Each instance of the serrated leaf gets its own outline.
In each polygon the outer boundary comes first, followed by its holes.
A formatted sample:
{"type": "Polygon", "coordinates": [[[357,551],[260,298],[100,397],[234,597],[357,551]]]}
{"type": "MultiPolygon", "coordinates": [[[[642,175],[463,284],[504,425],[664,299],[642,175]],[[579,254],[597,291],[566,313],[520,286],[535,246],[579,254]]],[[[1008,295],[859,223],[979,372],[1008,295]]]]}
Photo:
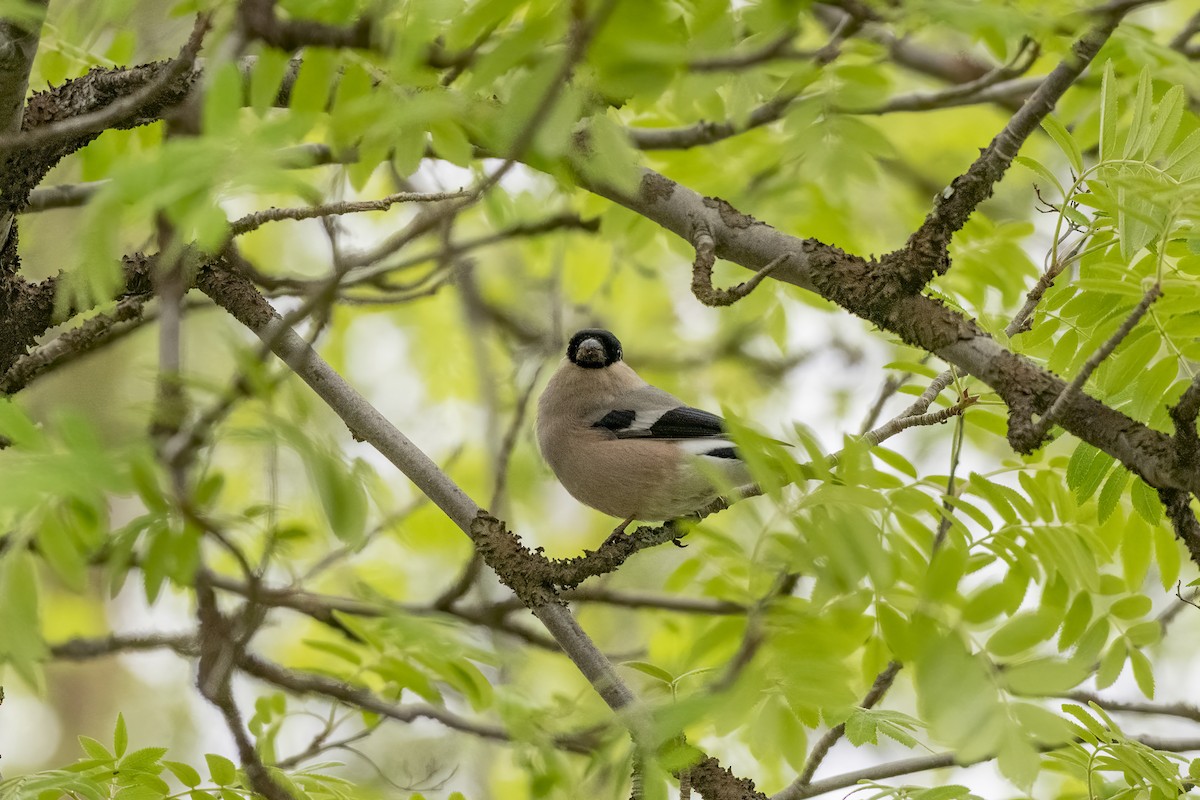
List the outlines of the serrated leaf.
{"type": "Polygon", "coordinates": [[[1011,656],[1029,649],[1051,637],[1057,628],[1057,622],[1050,616],[1036,612],[1023,612],[1012,617],[995,631],[988,640],[986,646],[988,651],[997,656],[1011,656]]]}
{"type": "Polygon", "coordinates": [[[1116,80],[1113,66],[1111,61],[1107,61],[1104,66],[1101,89],[1099,153],[1101,160],[1110,160],[1116,157],[1119,145],[1117,138],[1117,119],[1118,113],[1116,80]]]}
{"type": "Polygon", "coordinates": [[[670,685],[675,679],[671,673],[651,663],[643,661],[625,661],[620,665],[633,669],[658,680],[665,684],[670,685]]]}
{"type": "Polygon", "coordinates": [[[165,760],[162,763],[183,785],[190,788],[194,788],[199,785],[202,781],[201,777],[197,770],[185,763],[175,761],[165,760]]]}
{"type": "Polygon", "coordinates": [[[205,760],[208,767],[212,782],[220,786],[229,786],[237,783],[237,769],[234,763],[227,758],[218,754],[205,754],[205,760]]]}
{"type": "Polygon", "coordinates": [[[128,736],[126,724],[122,714],[118,713],[115,725],[113,737],[113,751],[116,757],[120,758],[125,754],[128,743],[128,736]]]}
{"type": "Polygon", "coordinates": [[[1081,592],[1073,601],[1066,614],[1061,628],[1058,645],[1060,652],[1075,644],[1084,633],[1091,621],[1093,609],[1091,597],[1087,592],[1081,592]]]}
{"type": "Polygon", "coordinates": [[[1122,541],[1120,551],[1125,584],[1131,590],[1139,590],[1145,578],[1151,558],[1151,531],[1144,521],[1138,517],[1130,516],[1122,541]]]}
{"type": "Polygon", "coordinates": [[[1152,90],[1149,71],[1148,67],[1144,67],[1139,75],[1138,88],[1135,96],[1132,115],[1123,152],[1125,158],[1132,158],[1138,154],[1146,138],[1151,119],[1152,90]]]}
{"type": "Polygon", "coordinates": [[[1028,168],[1045,181],[1049,186],[1053,186],[1060,197],[1066,194],[1057,177],[1046,167],[1036,160],[1028,156],[1019,155],[1014,158],[1014,162],[1028,168]]]}
{"type": "Polygon", "coordinates": [[[1156,491],[1147,484],[1140,477],[1135,479],[1131,491],[1131,498],[1134,508],[1142,518],[1153,526],[1158,524],[1162,517],[1163,511],[1162,506],[1156,491]]]}
{"type": "Polygon", "coordinates": [[[1177,85],[1170,88],[1164,95],[1155,112],[1154,122],[1148,135],[1148,143],[1146,147],[1146,158],[1150,161],[1156,160],[1167,153],[1177,131],[1182,118],[1184,94],[1183,87],[1177,85]]]}
{"type": "Polygon", "coordinates": [[[1200,166],[1200,129],[1197,129],[1187,136],[1170,154],[1165,163],[1164,169],[1172,174],[1179,175],[1200,166]]]}
{"type": "Polygon", "coordinates": [[[1128,650],[1125,638],[1117,638],[1111,643],[1102,657],[1096,675],[1096,685],[1098,689],[1103,689],[1113,685],[1122,671],[1127,658],[1128,650]]]}
{"type": "Polygon", "coordinates": [[[1016,694],[1031,696],[1048,696],[1062,693],[1074,688],[1089,677],[1091,669],[1086,665],[1050,658],[1044,658],[1010,666],[1004,671],[1002,677],[1009,690],[1016,694]]]}
{"type": "Polygon", "coordinates": [[[160,758],[167,752],[167,748],[159,747],[149,747],[134,751],[122,758],[118,765],[118,769],[130,771],[151,771],[156,774],[162,769],[157,765],[160,758]]]}
{"type": "Polygon", "coordinates": [[[1132,595],[1120,599],[1111,605],[1109,610],[1112,615],[1120,619],[1135,619],[1143,617],[1151,611],[1152,605],[1150,598],[1144,595],[1132,595]]]}
{"type": "Polygon", "coordinates": [[[1081,174],[1084,169],[1081,149],[1071,134],[1053,115],[1047,115],[1042,122],[1042,127],[1068,159],[1076,175],[1081,174]]]}
{"type": "Polygon", "coordinates": [[[1068,486],[1074,490],[1077,502],[1082,503],[1091,497],[1100,486],[1105,476],[1115,462],[1114,458],[1085,442],[1080,442],[1068,463],[1066,476],[1068,486]]]}
{"type": "Polygon", "coordinates": [[[1182,563],[1179,542],[1172,533],[1160,525],[1154,529],[1154,550],[1162,587],[1167,590],[1174,586],[1179,579],[1182,563]]]}
{"type": "Polygon", "coordinates": [[[81,747],[88,756],[93,759],[108,761],[115,758],[102,743],[93,738],[80,734],[77,738],[81,747]]]}
{"type": "Polygon", "coordinates": [[[1141,649],[1133,648],[1129,652],[1129,660],[1135,680],[1142,694],[1148,699],[1154,699],[1155,683],[1151,662],[1141,649]]]}
{"type": "Polygon", "coordinates": [[[1112,514],[1123,495],[1131,474],[1125,467],[1118,464],[1105,481],[1099,495],[1097,509],[1099,523],[1104,523],[1112,514]]]}
{"type": "Polygon", "coordinates": [[[861,709],[855,709],[844,723],[846,737],[851,744],[857,747],[866,744],[877,744],[877,726],[869,714],[863,713],[861,709]]]}

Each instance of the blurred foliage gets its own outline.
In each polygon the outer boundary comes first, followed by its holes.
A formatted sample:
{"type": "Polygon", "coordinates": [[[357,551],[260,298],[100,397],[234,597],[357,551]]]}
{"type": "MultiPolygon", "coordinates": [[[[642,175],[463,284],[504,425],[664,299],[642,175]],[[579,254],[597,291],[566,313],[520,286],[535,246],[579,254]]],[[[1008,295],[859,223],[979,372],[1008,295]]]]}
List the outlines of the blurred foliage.
{"type": "MultiPolygon", "coordinates": [[[[286,109],[274,102],[291,55],[237,38],[233,3],[52,2],[30,84],[36,90],[88,71],[173,56],[196,10],[213,9],[197,135],[166,136],[163,124],[105,133],[57,168],[50,182],[104,181],[84,207],[21,217],[21,249],[30,276],[67,270],[59,311],[111,298],[122,254],[150,247],[159,221],[203,247],[224,242],[232,220],[261,209],[479,186],[509,154],[522,160],[478,201],[392,253],[377,248],[423,213],[407,205],[331,221],[275,222],[237,239],[282,312],[294,311],[313,284],[343,271],[328,319],[304,323],[323,356],[480,503],[494,507],[526,541],[562,556],[599,544],[614,523],[569,499],[537,456],[528,408],[574,328],[601,323],[623,338],[627,360],[654,384],[729,416],[755,474],[774,491],[695,526],[681,548],[641,553],[573,604],[583,625],[647,701],[664,747],[646,796],[662,796],[679,734],[771,792],[793,781],[822,732],[839,724],[862,766],[932,747],[965,764],[994,758],[1006,784],[863,785],[859,797],[956,798],[1014,796],[1176,798],[1198,768],[1125,732],[1103,708],[1061,702],[1079,687],[1171,700],[1183,687],[1163,684],[1179,661],[1196,660],[1195,638],[1167,627],[1177,588],[1196,577],[1151,488],[1106,454],[1064,435],[1028,458],[1009,451],[1003,405],[979,380],[959,375],[934,410],[967,393],[981,400],[947,426],[910,430],[873,449],[856,437],[883,379],[898,382],[880,422],[918,396],[942,367],[811,295],[769,281],[727,311],[702,308],[687,294],[691,248],[640,216],[575,186],[579,175],[628,188],[644,165],[782,229],[864,254],[894,250],[1012,113],[991,104],[882,115],[855,112],[940,83],[895,65],[881,40],[853,35],[828,65],[806,56],[829,41],[810,4],[782,0],[616,3],[562,91],[555,86],[576,21],[604,4],[527,0],[290,0],[277,4],[281,17],[344,25],[365,14],[375,20],[373,49],[306,49],[286,109]],[[781,120],[702,147],[639,153],[625,134],[723,120],[742,128],[763,103],[795,94],[781,120]],[[700,60],[755,52],[790,30],[793,53],[733,69],[697,69],[700,60]],[[863,708],[863,697],[892,660],[904,666],[885,707],[863,708]],[[333,164],[313,163],[310,146],[324,146],[333,164]],[[548,225],[569,216],[599,225],[548,225]]],[[[198,570],[215,576],[222,609],[234,613],[263,581],[265,618],[251,651],[415,714],[402,723],[376,709],[247,679],[234,682],[259,752],[274,778],[297,797],[628,797],[630,747],[600,699],[485,569],[462,598],[444,601],[472,556],[462,532],[227,319],[199,307],[185,320],[183,380],[198,446],[181,480],[148,431],[156,390],[152,326],[47,376],[0,406],[0,523],[0,672],[10,696],[0,719],[10,731],[13,694],[40,696],[80,744],[6,759],[0,798],[241,799],[250,785],[200,697],[156,716],[167,696],[189,693],[187,668],[166,692],[130,652],[69,673],[64,638],[191,630],[198,570]],[[69,691],[96,697],[91,718],[75,719],[69,691]]],[[[1087,382],[1087,392],[1139,421],[1170,433],[1167,411],[1195,376],[1200,328],[1200,72],[1168,39],[1186,23],[1185,3],[1163,3],[1160,13],[1124,23],[950,248],[954,267],[930,289],[1018,353],[1070,380],[1157,283],[1165,295],[1087,382]],[[1026,332],[1003,332],[1041,273],[1057,271],[1026,332]]],[[[1030,36],[1043,48],[1031,74],[1049,72],[1088,20],[1081,2],[925,1],[873,7],[919,46],[1001,64],[1030,36]]],[[[718,265],[717,285],[739,282],[746,273],[718,265]]],[[[1173,625],[1195,631],[1195,608],[1173,625]]]]}

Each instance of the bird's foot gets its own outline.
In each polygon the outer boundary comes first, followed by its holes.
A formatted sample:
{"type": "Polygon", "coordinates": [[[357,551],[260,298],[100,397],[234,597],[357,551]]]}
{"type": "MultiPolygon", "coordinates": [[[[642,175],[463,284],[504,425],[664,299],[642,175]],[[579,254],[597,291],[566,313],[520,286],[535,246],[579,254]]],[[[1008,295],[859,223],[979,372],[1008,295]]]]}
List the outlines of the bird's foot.
{"type": "Polygon", "coordinates": [[[665,523],[665,526],[670,527],[677,535],[671,539],[672,544],[679,548],[687,548],[686,544],[682,542],[682,537],[688,533],[688,530],[681,528],[674,520],[670,520],[665,523]]]}
{"type": "Polygon", "coordinates": [[[635,517],[631,516],[625,520],[613,530],[600,547],[607,545],[618,538],[624,535],[626,530],[630,524],[634,521],[635,517]]]}

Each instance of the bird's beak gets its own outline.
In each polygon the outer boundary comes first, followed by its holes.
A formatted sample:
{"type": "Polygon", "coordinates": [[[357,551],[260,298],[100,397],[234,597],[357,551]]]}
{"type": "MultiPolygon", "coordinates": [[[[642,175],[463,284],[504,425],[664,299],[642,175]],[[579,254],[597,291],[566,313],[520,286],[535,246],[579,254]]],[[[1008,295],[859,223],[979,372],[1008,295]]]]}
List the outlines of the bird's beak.
{"type": "Polygon", "coordinates": [[[582,363],[602,365],[605,361],[606,355],[603,344],[597,338],[588,338],[579,343],[576,352],[576,361],[582,363]]]}

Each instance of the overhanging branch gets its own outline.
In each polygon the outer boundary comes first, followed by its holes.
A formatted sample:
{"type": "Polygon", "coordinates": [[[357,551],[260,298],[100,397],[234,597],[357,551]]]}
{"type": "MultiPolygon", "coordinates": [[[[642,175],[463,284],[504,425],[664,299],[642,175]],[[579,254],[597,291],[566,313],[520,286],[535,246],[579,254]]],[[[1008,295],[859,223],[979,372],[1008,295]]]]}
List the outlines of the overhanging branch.
{"type": "MultiPolygon", "coordinates": [[[[895,277],[881,265],[811,239],[793,237],[738,211],[722,199],[705,197],[653,171],[644,170],[638,193],[629,196],[607,185],[586,185],[592,191],[611,199],[690,241],[695,220],[704,219],[716,242],[716,255],[756,272],[788,252],[793,256],[773,271],[770,277],[817,293],[983,381],[1011,406],[1026,403],[1036,414],[1044,414],[1067,387],[1064,381],[1026,358],[1002,347],[973,321],[932,298],[895,289],[895,277]]],[[[1177,467],[1171,437],[1138,422],[1081,392],[1073,395],[1054,421],[1065,430],[1111,455],[1155,487],[1200,491],[1200,474],[1177,467]]]]}

